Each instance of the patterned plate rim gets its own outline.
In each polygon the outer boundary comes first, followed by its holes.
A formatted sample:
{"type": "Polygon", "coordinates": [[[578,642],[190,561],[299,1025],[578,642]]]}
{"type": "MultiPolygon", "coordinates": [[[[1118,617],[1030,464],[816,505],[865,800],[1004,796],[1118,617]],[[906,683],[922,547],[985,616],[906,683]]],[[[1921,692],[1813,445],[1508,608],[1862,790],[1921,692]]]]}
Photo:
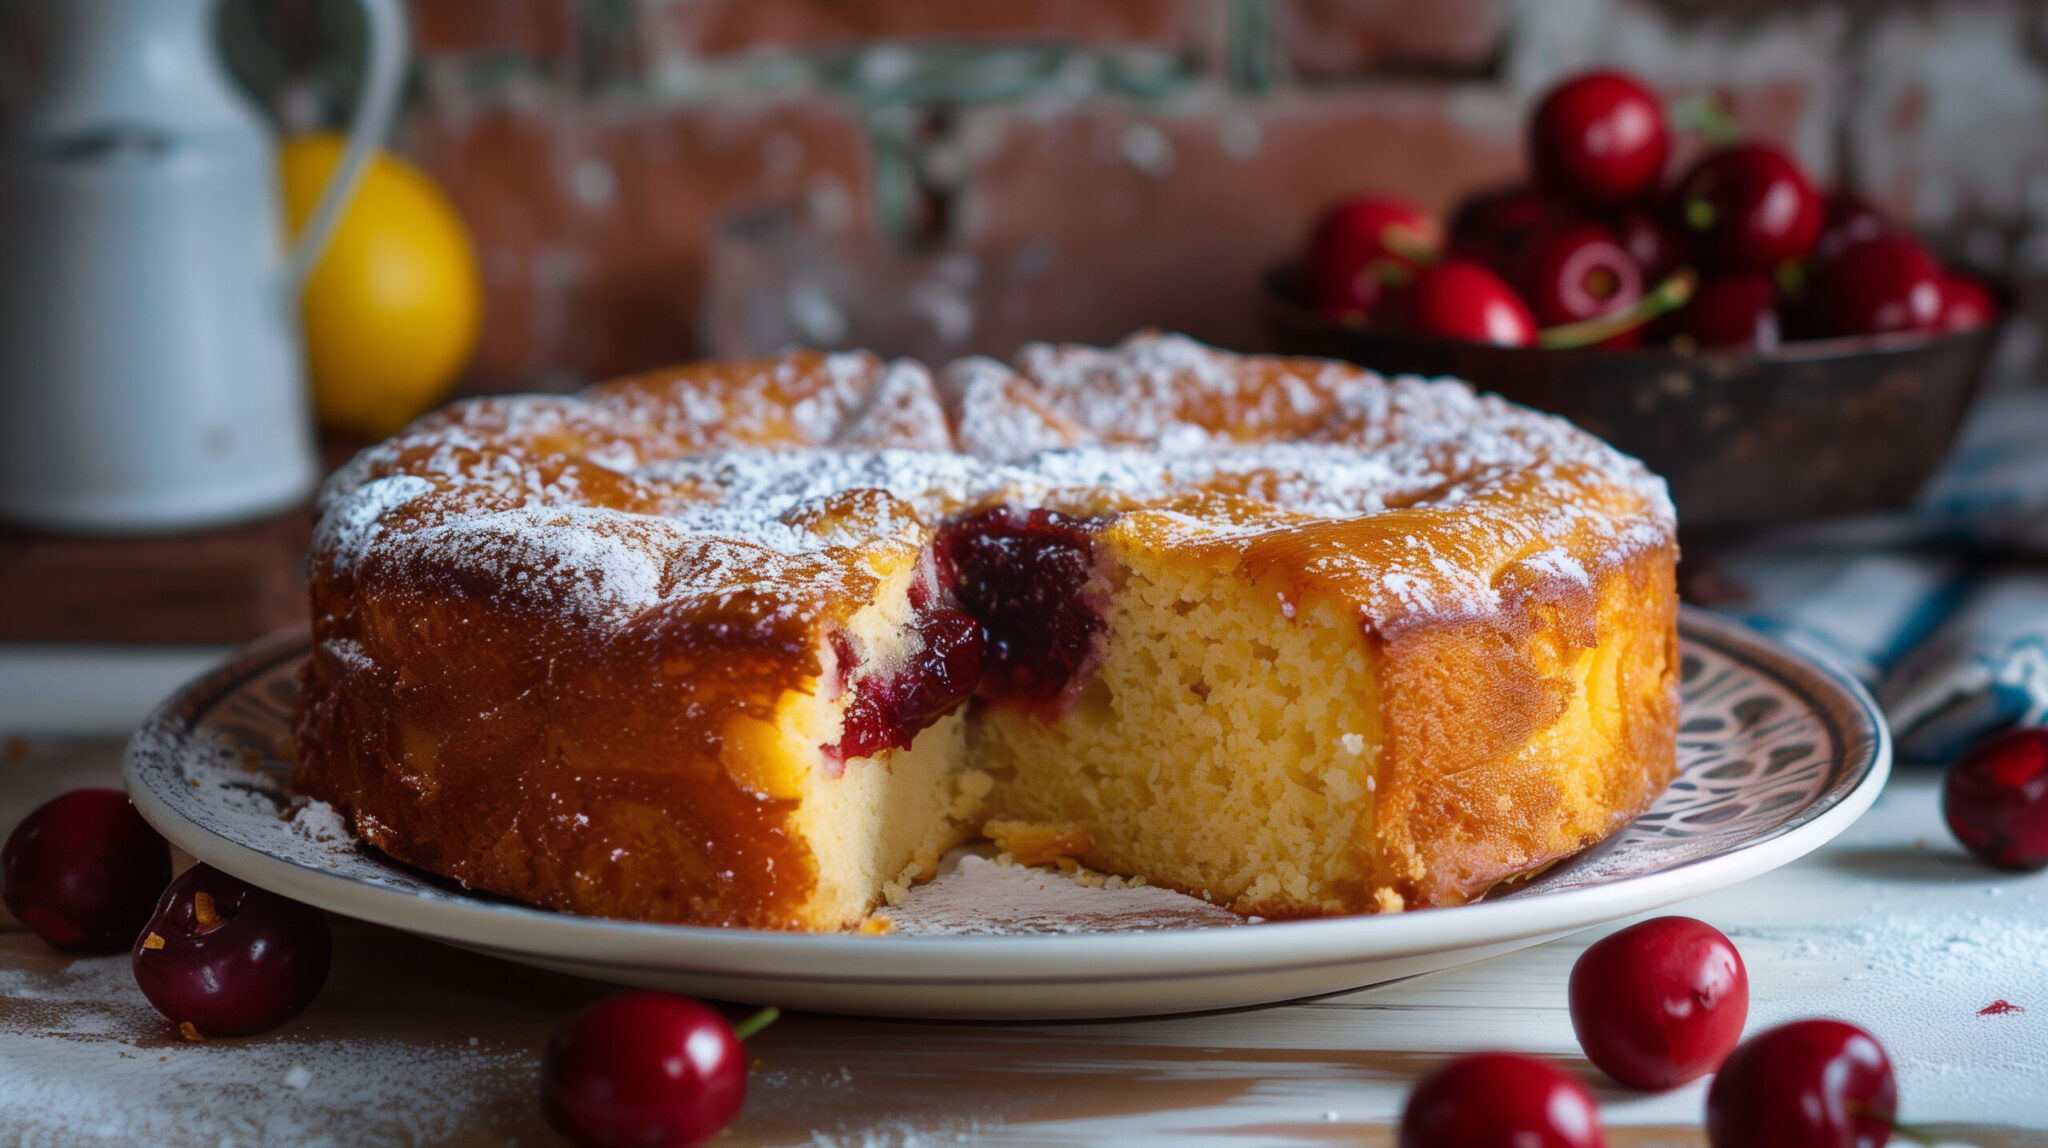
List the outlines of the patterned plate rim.
{"type": "Polygon", "coordinates": [[[1805,702],[1831,736],[1831,778],[1807,805],[1767,831],[1708,856],[1580,887],[1545,892],[1540,884],[1467,906],[1396,914],[1272,922],[1249,928],[1188,928],[1148,932],[981,936],[864,936],[735,930],[581,917],[484,897],[429,898],[278,857],[189,820],[154,784],[175,775],[180,754],[203,749],[192,739],[199,721],[243,685],[305,655],[310,637],[302,628],[261,639],[171,696],[145,722],[129,747],[125,778],[139,809],[167,838],[199,859],[257,884],[337,912],[477,949],[624,968],[664,968],[843,983],[1056,983],[1063,980],[1101,981],[1112,968],[1144,969],[1132,980],[1316,968],[1368,956],[1389,958],[1565,933],[1662,906],[1747,879],[1801,857],[1841,833],[1874,802],[1890,770],[1890,733],[1875,703],[1857,681],[1834,667],[1806,658],[1732,619],[1689,607],[1680,611],[1681,640],[1706,646],[1772,681],[1805,702]],[[948,967],[935,969],[922,960],[944,952],[948,967]]]}

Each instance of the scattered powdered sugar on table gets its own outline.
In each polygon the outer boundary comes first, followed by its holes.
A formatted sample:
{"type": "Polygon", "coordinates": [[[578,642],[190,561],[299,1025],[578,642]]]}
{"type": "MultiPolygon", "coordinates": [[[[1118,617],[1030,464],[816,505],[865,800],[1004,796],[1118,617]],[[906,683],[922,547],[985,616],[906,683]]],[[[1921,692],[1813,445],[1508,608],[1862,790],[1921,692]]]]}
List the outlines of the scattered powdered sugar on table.
{"type": "MultiPolygon", "coordinates": [[[[1888,1048],[1900,1079],[1902,1114],[1910,1122],[1969,1121],[2028,1124],[2041,1118],[2048,1091],[2048,886],[1972,869],[1959,859],[1948,881],[1866,881],[1863,914],[1837,883],[1816,886],[1837,905],[1832,921],[1814,919],[1812,893],[1781,879],[1780,888],[1793,890],[1780,906],[1746,901],[1739,911],[1754,923],[1729,931],[1750,969],[1752,988],[1749,1033],[1804,1017],[1837,1017],[1867,1028],[1888,1048]],[[2001,1000],[2009,1007],[1984,1011],[2001,1000]]],[[[1873,837],[1866,825],[1905,818],[1882,804],[1853,832],[1837,855],[1856,856],[1857,837],[1873,837]]],[[[1717,901],[1742,901],[1744,886],[1700,903],[1710,917],[1717,901]]],[[[1931,798],[1914,794],[1913,802],[1924,803],[1921,824],[1938,816],[1931,798]]],[[[1882,854],[1902,870],[1917,851],[1882,854]]],[[[1921,872],[1938,872],[1932,859],[1921,872]]]]}
{"type": "Polygon", "coordinates": [[[950,857],[934,880],[913,890],[905,904],[877,914],[890,921],[899,935],[916,936],[1063,934],[1238,926],[1251,920],[1203,901],[1169,890],[1145,885],[1119,888],[1093,887],[1063,873],[1001,863],[971,852],[950,857]]]}
{"type": "MultiPolygon", "coordinates": [[[[1832,946],[1835,959],[1851,958],[1864,966],[1835,985],[1816,989],[1834,1012],[1863,1024],[1896,1050],[1902,1074],[1944,1076],[1941,1092],[1953,1096],[1983,1091],[1982,1101],[1990,1105],[2014,1099],[1997,1093],[1991,1068],[2048,1073],[2048,914],[2023,918],[1923,911],[1885,914],[1843,935],[1808,929],[1817,946],[1832,946]],[[2033,1011],[1983,1013],[1985,1007],[1999,1000],[2033,1011]]],[[[1774,1011],[1794,1002],[1799,1015],[1813,1015],[1819,1001],[1803,993],[1792,1001],[1761,1001],[1763,1011],[1774,1011]]],[[[1905,1113],[1913,1112],[1908,1094],[1905,1113]]]]}
{"type": "Polygon", "coordinates": [[[478,1127],[505,1098],[476,1086],[483,1076],[526,1083],[533,1068],[528,1049],[399,1039],[355,1030],[346,1036],[285,1034],[199,1043],[180,1042],[140,993],[124,955],[72,959],[49,968],[0,968],[0,1003],[12,1022],[0,1030],[0,1107],[9,1144],[43,1145],[196,1143],[306,1145],[392,1145],[440,1142],[478,1127]]]}

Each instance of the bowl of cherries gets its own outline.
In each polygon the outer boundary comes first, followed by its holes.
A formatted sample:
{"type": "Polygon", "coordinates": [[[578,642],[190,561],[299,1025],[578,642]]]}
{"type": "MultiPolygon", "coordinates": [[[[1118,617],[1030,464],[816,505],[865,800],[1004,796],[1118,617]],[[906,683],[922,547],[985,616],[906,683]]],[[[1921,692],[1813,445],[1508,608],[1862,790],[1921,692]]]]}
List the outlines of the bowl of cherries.
{"type": "Polygon", "coordinates": [[[1921,241],[1853,191],[1819,189],[1792,155],[1771,143],[1738,139],[1698,101],[1671,108],[1635,76],[1612,70],[1569,77],[1545,95],[1528,122],[1530,181],[1469,196],[1443,224],[1398,195],[1364,194],[1331,205],[1316,222],[1299,263],[1271,271],[1265,283],[1265,314],[1275,346],[1290,353],[1348,359],[1386,374],[1455,375],[1511,400],[1565,416],[1642,460],[1667,479],[1689,535],[1892,508],[1906,503],[1940,462],[1979,388],[2004,321],[2009,293],[1982,277],[1944,266],[1921,241]],[[1675,123],[1690,118],[1719,140],[1696,161],[1667,179],[1675,123]]]}

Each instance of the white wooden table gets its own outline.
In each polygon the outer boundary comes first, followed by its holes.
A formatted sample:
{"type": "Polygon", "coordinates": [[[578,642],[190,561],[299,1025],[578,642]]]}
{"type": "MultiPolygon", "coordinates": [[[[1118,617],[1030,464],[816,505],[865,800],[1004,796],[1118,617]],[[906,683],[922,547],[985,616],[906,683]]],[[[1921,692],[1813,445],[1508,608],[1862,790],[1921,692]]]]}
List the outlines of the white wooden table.
{"type": "MultiPolygon", "coordinates": [[[[790,1015],[749,1044],[756,1060],[746,1109],[719,1145],[856,1145],[1393,1144],[1391,1126],[1412,1080],[1457,1052],[1497,1047],[1543,1054],[1599,1081],[1578,1051],[1564,1011],[1570,964],[1597,931],[1459,969],[1316,1001],[1218,1014],[1077,1025],[953,1025],[790,1015]]],[[[126,957],[65,959],[9,921],[0,924],[0,1145],[510,1144],[557,1144],[538,1116],[534,1079],[539,1052],[553,1029],[606,987],[473,956],[371,925],[338,921],[333,980],[312,1010],[282,1030],[261,1037],[185,1044],[147,1006],[129,978],[126,957]]],[[[1679,907],[1732,935],[1752,975],[1751,1029],[1810,1014],[1846,1017],[1875,1031],[1897,1062],[1905,1117],[1955,1144],[2048,1146],[2048,875],[2000,875],[1971,863],[1950,841],[1937,813],[1934,777],[1906,770],[1867,817],[1838,842],[1781,871],[1679,907]],[[1979,1015],[2000,999],[2022,1010],[1979,1015]]],[[[45,797],[77,785],[116,782],[118,742],[13,742],[0,760],[0,833],[45,797]]],[[[1704,1084],[1653,1097],[1598,1087],[1611,1145],[1699,1145],[1704,1084]]]]}

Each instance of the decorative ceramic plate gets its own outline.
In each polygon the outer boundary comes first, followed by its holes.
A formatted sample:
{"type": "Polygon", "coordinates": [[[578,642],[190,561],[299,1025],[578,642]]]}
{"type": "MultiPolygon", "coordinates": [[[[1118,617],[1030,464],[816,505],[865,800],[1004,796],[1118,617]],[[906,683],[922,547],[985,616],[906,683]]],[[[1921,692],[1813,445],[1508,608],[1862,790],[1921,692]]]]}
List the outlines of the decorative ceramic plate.
{"type": "Polygon", "coordinates": [[[1482,959],[1723,887],[1792,861],[1838,835],[1874,801],[1889,771],[1890,739],[1878,710],[1853,679],[1793,654],[1734,622],[1690,609],[1684,615],[1679,776],[1652,808],[1612,838],[1529,881],[1468,906],[1379,916],[1257,923],[1161,889],[1108,887],[956,852],[936,880],[914,891],[887,935],[795,934],[634,923],[566,915],[467,891],[357,846],[331,806],[294,800],[286,790],[296,669],[309,648],[303,633],[262,641],[170,699],[139,732],[127,756],[127,780],[140,811],[176,844],[203,861],[271,890],[341,913],[516,961],[616,982],[788,1007],[881,1015],[971,1018],[1071,1018],[1150,1014],[1240,1006],[1333,992],[1482,959]]]}

